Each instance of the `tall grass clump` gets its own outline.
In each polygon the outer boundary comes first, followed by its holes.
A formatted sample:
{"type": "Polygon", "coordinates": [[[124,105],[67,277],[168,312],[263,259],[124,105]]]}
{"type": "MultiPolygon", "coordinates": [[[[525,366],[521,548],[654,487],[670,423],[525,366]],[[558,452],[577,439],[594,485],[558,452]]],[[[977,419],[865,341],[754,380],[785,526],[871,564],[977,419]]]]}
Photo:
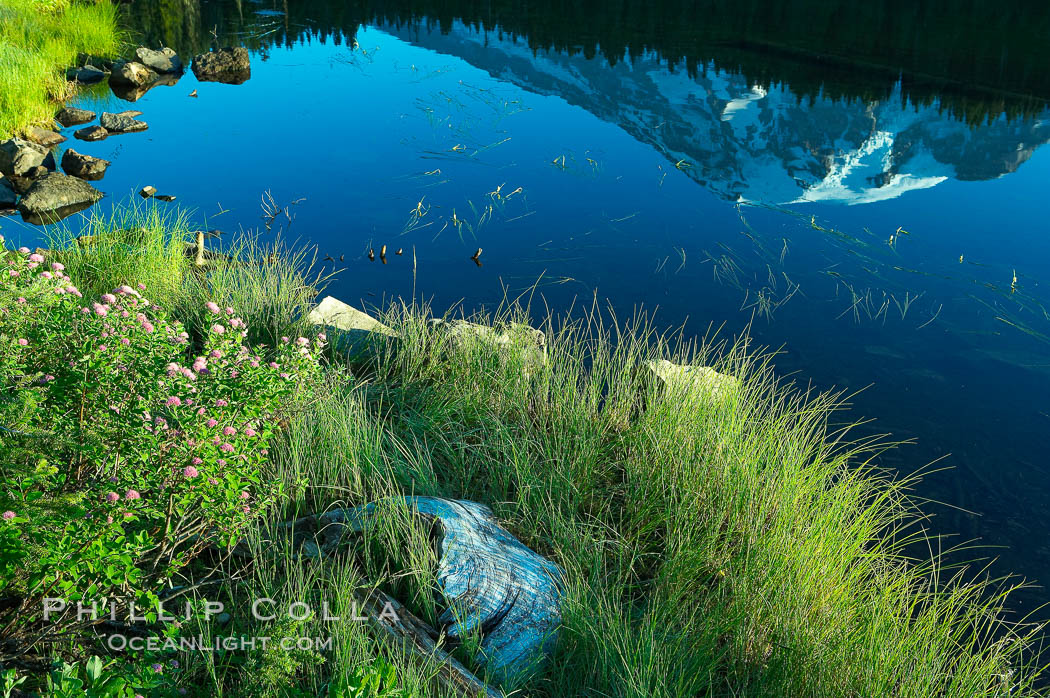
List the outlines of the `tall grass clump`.
{"type": "Polygon", "coordinates": [[[104,293],[123,284],[142,284],[154,290],[152,295],[165,299],[176,299],[183,295],[182,288],[192,263],[185,249],[191,238],[188,217],[180,212],[169,213],[149,202],[114,208],[110,213],[91,213],[77,235],[71,227],[59,227],[51,231],[48,243],[83,289],[97,294],[104,293]]]}
{"type": "Polygon", "coordinates": [[[280,240],[269,243],[261,242],[257,236],[246,233],[236,237],[223,249],[221,257],[214,259],[204,272],[190,276],[185,283],[181,299],[175,310],[185,324],[192,327],[200,325],[208,319],[202,314],[203,302],[213,298],[224,305],[233,306],[248,323],[251,340],[275,345],[283,337],[294,337],[308,333],[307,317],[317,294],[329,278],[314,269],[315,254],[303,248],[290,249],[280,240]]]}
{"type": "MultiPolygon", "coordinates": [[[[287,516],[407,493],[462,498],[487,503],[522,542],[556,561],[567,573],[561,637],[550,667],[524,686],[531,695],[683,696],[688,695],[808,696],[980,696],[1039,695],[1038,627],[1005,620],[1008,584],[979,577],[980,570],[950,568],[937,557],[913,560],[914,543],[924,541],[923,518],[908,495],[913,482],[891,478],[873,464],[884,443],[850,441],[848,427],[832,427],[839,397],[831,394],[803,394],[776,379],[767,357],[752,352],[746,344],[672,345],[642,321],[628,327],[608,326],[592,315],[580,322],[548,323],[548,359],[539,366],[526,343],[507,349],[486,341],[459,342],[429,322],[427,309],[399,306],[382,318],[402,337],[367,367],[333,379],[312,410],[298,416],[275,463],[288,482],[308,482],[287,516]],[[652,377],[645,362],[660,359],[713,367],[740,380],[738,389],[717,399],[705,391],[668,389],[652,377]]],[[[286,555],[261,556],[270,592],[295,584],[286,555]]],[[[424,580],[422,589],[402,589],[403,601],[431,593],[423,561],[416,567],[402,555],[395,578],[424,580]]],[[[317,684],[354,669],[337,661],[303,673],[317,684]]],[[[362,580],[395,581],[358,556],[362,580]]],[[[513,312],[477,321],[509,328],[525,317],[513,312]]],[[[431,684],[419,684],[415,695],[441,695],[431,684]]],[[[318,581],[334,572],[317,569],[318,581]]],[[[369,647],[364,635],[353,646],[369,647]]]]}
{"type": "Polygon", "coordinates": [[[177,209],[164,209],[148,201],[115,207],[109,214],[94,213],[75,231],[69,227],[52,230],[48,245],[85,289],[100,294],[122,284],[142,284],[156,290],[155,299],[178,319],[194,337],[204,336],[211,323],[205,304],[210,300],[233,308],[248,326],[249,341],[275,345],[284,337],[300,337],[310,329],[307,317],[317,294],[329,278],[314,269],[314,254],[304,249],[290,249],[279,240],[266,244],[250,233],[238,234],[220,248],[218,241],[208,240],[205,246],[205,265],[195,264],[197,232],[192,229],[190,216],[177,209]]]}
{"type": "Polygon", "coordinates": [[[70,97],[72,86],[65,80],[64,70],[74,62],[78,52],[107,56],[116,55],[123,41],[118,26],[118,8],[113,2],[86,0],[0,0],[0,92],[4,97],[0,104],[0,138],[6,138],[31,124],[50,122],[55,110],[55,103],[70,97]]]}

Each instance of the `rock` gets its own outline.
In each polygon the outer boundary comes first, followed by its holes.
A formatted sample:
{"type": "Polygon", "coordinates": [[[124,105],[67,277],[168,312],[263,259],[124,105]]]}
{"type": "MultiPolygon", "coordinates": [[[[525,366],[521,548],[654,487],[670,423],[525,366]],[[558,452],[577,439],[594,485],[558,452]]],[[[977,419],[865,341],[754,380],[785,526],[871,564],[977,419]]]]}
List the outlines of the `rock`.
{"type": "Polygon", "coordinates": [[[71,176],[55,172],[50,173],[34,182],[19,201],[18,208],[25,221],[38,224],[54,222],[92,205],[104,195],[84,181],[71,176]]]}
{"type": "Polygon", "coordinates": [[[67,69],[66,74],[67,80],[78,82],[82,84],[94,84],[100,82],[106,77],[106,73],[99,69],[91,66],[75,68],[67,69]]]}
{"type": "Polygon", "coordinates": [[[430,323],[439,329],[445,329],[449,338],[459,346],[468,346],[472,342],[495,347],[505,356],[509,356],[513,348],[520,347],[524,352],[524,367],[526,375],[546,362],[547,356],[545,335],[542,331],[521,323],[512,323],[502,331],[487,326],[459,320],[448,323],[440,319],[433,319],[430,323]]]}
{"type": "Polygon", "coordinates": [[[9,209],[14,208],[17,201],[18,194],[14,188],[6,178],[0,177],[0,209],[9,209]]]}
{"type": "Polygon", "coordinates": [[[65,107],[57,113],[55,118],[61,125],[66,127],[88,123],[96,118],[96,113],[88,110],[71,107],[65,107]]]}
{"type": "Polygon", "coordinates": [[[53,156],[47,148],[17,137],[6,140],[0,143],[0,173],[6,176],[18,175],[23,176],[33,168],[41,165],[49,169],[53,169],[55,165],[53,156]]]}
{"type": "Polygon", "coordinates": [[[144,113],[138,110],[126,110],[121,112],[116,112],[115,115],[124,117],[133,118],[140,116],[144,113]]]}
{"type": "Polygon", "coordinates": [[[81,154],[70,148],[64,152],[61,162],[61,167],[66,174],[90,181],[95,181],[103,178],[108,167],[112,163],[103,159],[81,154]]]}
{"type": "Polygon", "coordinates": [[[719,403],[733,399],[740,393],[740,382],[737,378],[723,374],[710,367],[682,365],[665,360],[647,362],[647,367],[666,387],[669,392],[681,396],[699,396],[701,399],[715,403],[719,403]]]}
{"type": "Polygon", "coordinates": [[[45,147],[51,147],[59,144],[67,140],[65,136],[63,136],[52,130],[35,126],[31,126],[25,130],[26,139],[45,147]]]}
{"type": "Polygon", "coordinates": [[[344,353],[350,358],[363,358],[370,355],[386,341],[396,337],[396,332],[366,313],[344,303],[331,296],[327,296],[308,314],[308,320],[313,324],[327,328],[330,342],[333,348],[344,353]]]}
{"type": "Polygon", "coordinates": [[[183,65],[180,59],[174,50],[166,47],[159,50],[153,50],[145,47],[141,47],[136,50],[136,56],[139,62],[148,68],[158,73],[181,73],[183,70],[183,65]]]}
{"type": "Polygon", "coordinates": [[[42,165],[38,165],[30,169],[25,175],[25,177],[31,180],[35,180],[45,176],[51,171],[48,168],[42,165]]]}
{"type": "Polygon", "coordinates": [[[147,199],[155,195],[157,191],[155,187],[147,185],[139,193],[141,197],[147,199]]]}
{"type": "Polygon", "coordinates": [[[74,134],[75,138],[89,142],[103,140],[109,136],[109,132],[101,126],[96,125],[77,130],[74,134]]]}
{"type": "Polygon", "coordinates": [[[100,124],[104,128],[111,134],[118,134],[144,131],[149,127],[146,123],[125,115],[103,112],[100,117],[100,124]]]}
{"type": "Polygon", "coordinates": [[[23,195],[29,188],[33,184],[33,180],[27,176],[11,176],[4,178],[18,195],[23,195]]]}
{"type": "Polygon", "coordinates": [[[326,296],[320,304],[309,313],[308,320],[315,325],[326,326],[345,331],[354,331],[373,332],[390,336],[395,336],[395,332],[391,329],[366,313],[346,304],[331,296],[326,296]]]}
{"type": "Polygon", "coordinates": [[[240,84],[250,79],[250,56],[248,50],[242,47],[225,48],[195,56],[192,65],[192,72],[201,82],[212,81],[230,84],[240,84]]]}
{"type": "Polygon", "coordinates": [[[163,202],[172,202],[176,200],[176,195],[158,194],[153,197],[156,199],[163,202]]]}
{"type": "Polygon", "coordinates": [[[118,61],[113,64],[113,71],[110,77],[110,84],[125,85],[138,88],[150,85],[157,80],[157,73],[140,63],[132,61],[118,61]]]}

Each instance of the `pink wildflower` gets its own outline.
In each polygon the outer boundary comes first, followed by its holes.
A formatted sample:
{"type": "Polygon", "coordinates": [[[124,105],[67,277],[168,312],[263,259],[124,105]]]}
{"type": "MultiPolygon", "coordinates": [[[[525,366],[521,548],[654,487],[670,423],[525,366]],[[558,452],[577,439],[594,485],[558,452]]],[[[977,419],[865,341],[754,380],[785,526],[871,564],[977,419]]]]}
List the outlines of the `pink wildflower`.
{"type": "Polygon", "coordinates": [[[101,296],[102,301],[107,304],[112,304],[116,302],[116,298],[113,294],[107,293],[101,296]]]}
{"type": "Polygon", "coordinates": [[[44,261],[44,258],[41,254],[34,253],[29,256],[29,261],[39,263],[44,261]]]}
{"type": "Polygon", "coordinates": [[[9,510],[2,513],[2,519],[9,521],[15,518],[16,516],[15,512],[9,510]]]}
{"type": "Polygon", "coordinates": [[[191,466],[186,466],[183,471],[184,477],[189,478],[194,478],[198,476],[198,471],[195,467],[191,466]]]}
{"type": "Polygon", "coordinates": [[[244,431],[245,435],[249,437],[253,437],[257,434],[256,430],[251,427],[247,427],[244,431]]]}
{"type": "Polygon", "coordinates": [[[17,343],[21,346],[27,346],[28,344],[28,340],[24,338],[17,339],[17,343]]]}
{"type": "Polygon", "coordinates": [[[223,429],[223,434],[227,436],[232,436],[236,434],[236,430],[233,426],[228,426],[223,429]]]}
{"type": "Polygon", "coordinates": [[[167,400],[165,404],[169,407],[178,407],[182,405],[182,401],[179,397],[175,396],[170,396],[167,400]]]}
{"type": "Polygon", "coordinates": [[[137,491],[133,489],[129,489],[125,495],[125,500],[135,500],[140,499],[140,495],[137,491]]]}
{"type": "Polygon", "coordinates": [[[115,492],[111,492],[106,495],[106,501],[111,502],[115,502],[119,500],[120,496],[115,492]]]}
{"type": "Polygon", "coordinates": [[[214,314],[218,314],[220,311],[220,307],[215,303],[210,301],[206,303],[206,307],[208,311],[214,314]]]}
{"type": "Polygon", "coordinates": [[[216,334],[223,334],[225,331],[225,327],[220,324],[214,324],[211,329],[212,332],[216,334]]]}
{"type": "Polygon", "coordinates": [[[233,445],[229,443],[224,443],[220,446],[220,450],[227,453],[235,451],[233,445]]]}
{"type": "Polygon", "coordinates": [[[28,255],[30,253],[30,249],[27,247],[23,246],[17,249],[19,250],[17,251],[24,255],[28,255]]]}
{"type": "Polygon", "coordinates": [[[52,270],[57,271],[64,271],[65,268],[63,264],[56,262],[55,262],[51,264],[51,266],[52,270]]]}
{"type": "Polygon", "coordinates": [[[217,419],[211,418],[206,422],[206,426],[210,428],[215,427],[218,423],[217,419]]]}
{"type": "Polygon", "coordinates": [[[222,407],[228,406],[229,402],[224,399],[219,399],[215,402],[217,406],[222,407]]]}
{"type": "Polygon", "coordinates": [[[194,465],[199,465],[203,463],[202,459],[198,457],[193,457],[190,462],[194,465]]]}

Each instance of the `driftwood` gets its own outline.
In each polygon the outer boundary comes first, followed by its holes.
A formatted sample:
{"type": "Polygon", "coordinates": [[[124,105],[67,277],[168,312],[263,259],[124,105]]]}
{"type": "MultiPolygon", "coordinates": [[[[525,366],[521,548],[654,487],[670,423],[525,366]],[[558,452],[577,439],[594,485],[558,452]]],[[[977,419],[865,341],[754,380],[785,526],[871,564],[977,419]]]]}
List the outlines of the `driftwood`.
{"type": "MultiPolygon", "coordinates": [[[[445,606],[437,619],[444,634],[454,645],[476,634],[481,638],[477,661],[486,671],[489,679],[498,685],[506,685],[526,676],[540,664],[553,647],[561,618],[559,607],[562,573],[558,567],[526,547],[500,526],[489,508],[474,502],[427,497],[404,497],[402,501],[415,513],[431,521],[439,532],[437,580],[445,606]]],[[[301,519],[292,524],[296,529],[317,530],[317,539],[301,544],[306,555],[324,556],[333,552],[347,530],[362,531],[384,510],[377,503],[351,509],[335,509],[320,516],[301,519]]],[[[384,500],[383,505],[397,504],[392,500],[384,500]]],[[[413,634],[413,628],[404,628],[404,633],[413,634]]]]}
{"type": "Polygon", "coordinates": [[[433,629],[384,592],[376,589],[366,594],[356,594],[360,612],[368,618],[373,628],[381,632],[396,646],[414,655],[435,661],[439,668],[434,678],[438,683],[452,688],[457,694],[466,698],[481,696],[488,698],[503,698],[503,693],[488,686],[467,669],[458,661],[438,646],[433,629]]]}

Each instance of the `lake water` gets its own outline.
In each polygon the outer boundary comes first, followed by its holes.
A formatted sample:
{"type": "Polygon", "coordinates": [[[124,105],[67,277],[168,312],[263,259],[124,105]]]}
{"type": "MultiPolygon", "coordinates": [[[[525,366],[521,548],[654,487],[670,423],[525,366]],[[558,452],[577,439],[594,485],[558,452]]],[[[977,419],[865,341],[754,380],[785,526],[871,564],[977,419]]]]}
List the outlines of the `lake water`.
{"type": "MultiPolygon", "coordinates": [[[[73,147],[114,162],[102,183],[103,210],[148,184],[177,197],[205,229],[261,228],[263,199],[286,211],[262,234],[315,244],[328,269],[340,271],[329,292],[365,306],[416,293],[442,310],[459,303],[469,310],[528,292],[541,315],[598,299],[624,318],[641,308],[656,312],[658,325],[704,335],[713,326],[729,337],[749,329],[759,344],[783,348],[775,364],[804,384],[853,392],[851,418],[874,417],[867,429],[915,441],[880,459],[907,474],[936,462],[920,489],[938,531],[981,540],[999,571],[1050,580],[1050,438],[1050,231],[1046,211],[1050,185],[1050,63],[1050,8],[1032,3],[971,2],[964,16],[947,0],[892,1],[848,8],[820,0],[795,3],[790,12],[763,2],[529,2],[527,14],[511,2],[259,2],[227,0],[134,1],[125,7],[130,24],[150,46],[170,45],[188,59],[214,45],[245,45],[252,50],[252,77],[242,85],[199,83],[189,71],[175,86],[155,87],[131,106],[96,88],[79,105],[96,110],[140,109],[149,131],[73,147]],[[387,245],[386,263],[366,255],[387,245]]],[[[39,229],[4,218],[0,232],[32,243],[39,229]]],[[[1050,597],[1040,588],[1015,601],[1024,611],[1050,597]]]]}

